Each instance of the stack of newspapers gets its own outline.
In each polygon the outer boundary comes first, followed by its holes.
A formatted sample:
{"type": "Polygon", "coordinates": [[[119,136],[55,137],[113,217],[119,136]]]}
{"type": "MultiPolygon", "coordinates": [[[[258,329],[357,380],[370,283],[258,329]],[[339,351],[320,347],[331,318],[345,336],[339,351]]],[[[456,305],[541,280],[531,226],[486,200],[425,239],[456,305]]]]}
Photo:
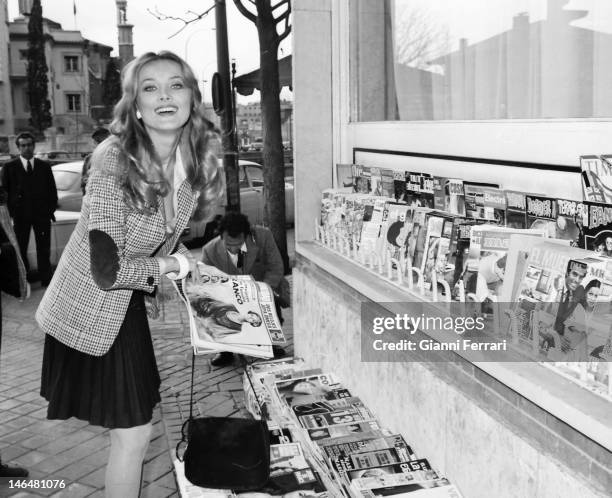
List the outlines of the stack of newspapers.
{"type": "Polygon", "coordinates": [[[288,358],[279,360],[258,362],[248,366],[244,381],[247,407],[254,416],[265,418],[272,432],[271,477],[268,489],[261,490],[272,495],[301,491],[299,496],[368,498],[380,496],[391,496],[413,498],[461,498],[460,490],[432,468],[427,458],[419,458],[402,436],[382,427],[370,409],[341,383],[333,373],[325,373],[320,369],[307,369],[302,359],[288,358]],[[256,394],[252,389],[246,375],[250,375],[256,394]]]}
{"type": "Polygon", "coordinates": [[[188,280],[172,281],[186,308],[189,320],[191,342],[196,355],[224,351],[264,358],[273,358],[272,345],[284,345],[286,341],[276,312],[273,292],[267,284],[255,281],[250,275],[238,275],[234,276],[201,272],[201,283],[194,283],[188,280]]]}

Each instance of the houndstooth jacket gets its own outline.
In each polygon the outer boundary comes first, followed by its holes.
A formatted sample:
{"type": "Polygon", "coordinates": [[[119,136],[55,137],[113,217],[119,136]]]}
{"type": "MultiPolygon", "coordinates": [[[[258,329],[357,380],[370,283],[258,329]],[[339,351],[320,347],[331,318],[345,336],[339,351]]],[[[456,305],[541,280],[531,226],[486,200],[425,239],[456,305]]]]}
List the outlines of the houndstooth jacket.
{"type": "MultiPolygon", "coordinates": [[[[158,198],[158,209],[152,214],[140,213],[128,207],[124,201],[119,172],[119,149],[115,146],[108,148],[100,166],[95,165],[89,178],[80,218],[64,250],[56,271],[36,313],[36,320],[43,331],[76,350],[99,357],[110,349],[118,333],[134,290],[152,293],[160,281],[160,266],[153,256],[164,256],[173,252],[178,240],[192,213],[196,199],[187,180],[181,183],[177,196],[176,226],[173,234],[167,238],[163,216],[163,198],[158,198]],[[90,261],[90,243],[93,233],[111,250],[108,258],[102,262],[103,277],[99,277],[100,263],[90,261]]],[[[181,243],[177,252],[188,252],[181,243]]]]}

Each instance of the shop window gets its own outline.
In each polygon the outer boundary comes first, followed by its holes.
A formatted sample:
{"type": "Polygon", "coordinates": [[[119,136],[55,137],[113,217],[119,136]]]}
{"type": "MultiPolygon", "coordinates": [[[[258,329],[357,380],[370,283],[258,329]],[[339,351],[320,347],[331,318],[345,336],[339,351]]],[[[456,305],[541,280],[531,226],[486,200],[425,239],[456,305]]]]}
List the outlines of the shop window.
{"type": "Polygon", "coordinates": [[[66,96],[67,106],[67,111],[70,112],[81,112],[81,95],[79,94],[67,94],[66,96]]]}
{"type": "Polygon", "coordinates": [[[350,18],[352,121],[494,120],[603,118],[612,116],[612,67],[608,62],[612,56],[612,2],[596,0],[570,3],[557,0],[499,0],[493,9],[487,0],[460,2],[452,0],[352,0],[350,18]]]}
{"type": "Polygon", "coordinates": [[[64,57],[64,68],[65,72],[79,72],[79,56],[75,55],[67,55],[65,56],[64,57]]]}

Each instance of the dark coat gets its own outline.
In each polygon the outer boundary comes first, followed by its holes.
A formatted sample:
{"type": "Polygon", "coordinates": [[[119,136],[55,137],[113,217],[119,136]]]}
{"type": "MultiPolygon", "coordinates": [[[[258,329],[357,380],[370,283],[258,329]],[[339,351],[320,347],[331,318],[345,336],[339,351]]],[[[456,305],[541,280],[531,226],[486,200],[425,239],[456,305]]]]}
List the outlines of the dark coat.
{"type": "Polygon", "coordinates": [[[221,237],[219,236],[209,242],[203,247],[201,261],[206,264],[211,265],[230,275],[245,274],[250,275],[257,281],[266,282],[272,289],[277,290],[284,273],[284,267],[280,253],[270,230],[264,227],[253,226],[250,233],[246,238],[247,251],[242,272],[233,264],[221,237]]]}
{"type": "Polygon", "coordinates": [[[56,185],[50,166],[47,162],[36,158],[32,159],[33,169],[32,178],[28,179],[27,174],[19,157],[6,163],[2,168],[3,184],[7,191],[8,196],[7,205],[12,218],[23,218],[31,220],[38,219],[49,219],[53,220],[58,201],[56,185]],[[31,190],[29,203],[26,191],[27,181],[29,181],[31,190]]]}

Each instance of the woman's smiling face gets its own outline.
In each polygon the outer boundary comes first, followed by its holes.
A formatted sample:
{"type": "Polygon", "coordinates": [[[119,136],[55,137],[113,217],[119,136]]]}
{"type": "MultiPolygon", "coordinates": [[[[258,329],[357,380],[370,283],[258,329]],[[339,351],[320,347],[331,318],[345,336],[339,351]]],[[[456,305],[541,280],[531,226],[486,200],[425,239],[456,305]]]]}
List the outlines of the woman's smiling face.
{"type": "Polygon", "coordinates": [[[163,59],[150,62],[143,66],[138,77],[138,90],[136,102],[137,107],[141,114],[143,123],[149,134],[174,132],[178,132],[187,121],[189,117],[192,100],[192,90],[186,86],[180,65],[173,61],[163,59]]]}

